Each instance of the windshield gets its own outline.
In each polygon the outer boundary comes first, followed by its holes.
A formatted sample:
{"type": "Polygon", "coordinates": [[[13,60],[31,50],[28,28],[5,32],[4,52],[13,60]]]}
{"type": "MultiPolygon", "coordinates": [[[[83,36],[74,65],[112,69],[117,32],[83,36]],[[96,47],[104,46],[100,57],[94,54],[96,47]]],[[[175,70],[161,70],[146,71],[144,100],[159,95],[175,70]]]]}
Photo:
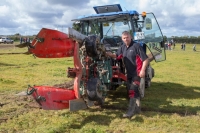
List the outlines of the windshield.
{"type": "Polygon", "coordinates": [[[110,47],[119,47],[122,43],[121,35],[123,31],[131,31],[130,28],[130,22],[124,21],[119,21],[115,22],[103,22],[103,43],[108,43],[112,46],[110,47]]]}
{"type": "Polygon", "coordinates": [[[103,25],[103,35],[104,37],[113,36],[121,36],[122,32],[125,31],[130,31],[130,22],[125,22],[122,21],[118,22],[104,22],[103,25]]]}
{"type": "Polygon", "coordinates": [[[102,41],[103,39],[104,41],[104,43],[108,43],[111,44],[111,47],[117,47],[122,44],[122,42],[121,35],[123,31],[128,31],[132,32],[131,28],[130,27],[130,21],[126,21],[122,20],[124,21],[117,21],[113,22],[109,21],[105,22],[91,21],[83,22],[82,25],[82,32],[83,34],[88,36],[89,35],[96,35],[100,37],[102,41]]]}

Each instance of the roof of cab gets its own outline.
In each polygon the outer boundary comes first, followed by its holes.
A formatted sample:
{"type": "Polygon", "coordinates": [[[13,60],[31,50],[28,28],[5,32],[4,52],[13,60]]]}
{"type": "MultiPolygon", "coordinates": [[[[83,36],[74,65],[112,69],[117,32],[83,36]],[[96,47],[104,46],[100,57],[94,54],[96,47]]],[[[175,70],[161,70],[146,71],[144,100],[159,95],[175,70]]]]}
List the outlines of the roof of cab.
{"type": "Polygon", "coordinates": [[[121,6],[118,4],[114,4],[116,5],[111,5],[99,6],[93,7],[97,14],[86,15],[80,16],[76,19],[71,20],[74,21],[89,20],[96,19],[106,18],[113,17],[125,16],[134,15],[139,15],[139,13],[138,12],[134,10],[126,11],[122,11],[121,6]]]}

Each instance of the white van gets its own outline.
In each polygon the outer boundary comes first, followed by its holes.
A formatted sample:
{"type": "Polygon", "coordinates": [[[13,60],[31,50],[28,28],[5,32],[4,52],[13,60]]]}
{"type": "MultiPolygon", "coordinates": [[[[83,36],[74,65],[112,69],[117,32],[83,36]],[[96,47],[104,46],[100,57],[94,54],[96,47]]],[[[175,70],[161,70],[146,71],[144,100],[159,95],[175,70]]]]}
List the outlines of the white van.
{"type": "Polygon", "coordinates": [[[11,39],[7,37],[1,37],[0,39],[0,43],[8,43],[6,44],[11,43],[11,45],[14,41],[11,39]]]}

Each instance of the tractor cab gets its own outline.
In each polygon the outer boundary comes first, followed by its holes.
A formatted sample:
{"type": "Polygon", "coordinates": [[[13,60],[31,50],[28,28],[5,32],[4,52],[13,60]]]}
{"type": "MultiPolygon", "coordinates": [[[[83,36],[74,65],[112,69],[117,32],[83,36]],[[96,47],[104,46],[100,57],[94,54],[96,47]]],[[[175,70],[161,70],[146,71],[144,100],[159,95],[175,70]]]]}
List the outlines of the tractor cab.
{"type": "Polygon", "coordinates": [[[163,61],[166,59],[163,37],[162,33],[155,17],[153,13],[148,13],[144,12],[141,14],[134,10],[126,11],[122,11],[122,7],[118,4],[113,5],[99,6],[93,7],[97,14],[87,15],[81,16],[77,19],[71,20],[76,22],[75,23],[78,31],[87,36],[94,35],[98,36],[103,44],[109,44],[112,51],[116,51],[120,45],[122,45],[121,35],[123,31],[128,31],[131,33],[133,40],[141,44],[152,62],[153,58],[156,62],[163,61]]]}

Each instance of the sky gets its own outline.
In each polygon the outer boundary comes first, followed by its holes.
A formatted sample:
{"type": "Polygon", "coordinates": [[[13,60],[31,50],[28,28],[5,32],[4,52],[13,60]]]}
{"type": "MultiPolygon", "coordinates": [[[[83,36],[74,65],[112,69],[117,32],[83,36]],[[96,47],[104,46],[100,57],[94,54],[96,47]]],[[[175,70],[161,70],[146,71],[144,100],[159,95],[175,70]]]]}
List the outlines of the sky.
{"type": "Polygon", "coordinates": [[[72,19],[75,19],[79,16],[91,14],[96,14],[93,8],[94,6],[98,6],[116,4],[120,4],[123,10],[135,10],[139,13],[142,13],[144,11],[148,13],[151,12],[155,15],[162,31],[163,35],[168,37],[177,36],[200,36],[200,0],[0,0],[0,35],[13,35],[18,33],[22,35],[36,35],[42,28],[57,29],[62,31],[68,27],[72,27],[72,19]]]}

